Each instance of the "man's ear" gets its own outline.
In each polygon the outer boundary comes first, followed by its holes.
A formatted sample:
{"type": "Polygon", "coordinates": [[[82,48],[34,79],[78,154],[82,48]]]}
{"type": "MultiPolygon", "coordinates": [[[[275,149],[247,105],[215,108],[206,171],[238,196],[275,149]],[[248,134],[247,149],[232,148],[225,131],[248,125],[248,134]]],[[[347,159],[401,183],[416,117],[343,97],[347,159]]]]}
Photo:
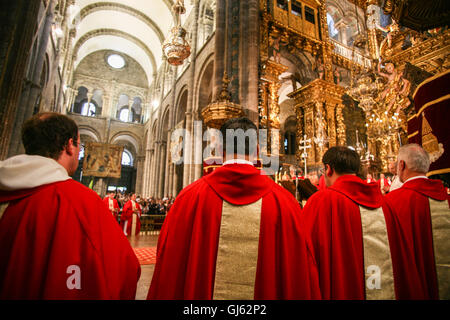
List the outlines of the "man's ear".
{"type": "Polygon", "coordinates": [[[75,149],[73,138],[70,138],[68,141],[68,142],[64,150],[68,155],[72,156],[74,153],[74,147],[75,149]]]}
{"type": "Polygon", "coordinates": [[[397,168],[397,172],[401,170],[403,171],[406,167],[406,164],[404,160],[400,160],[398,163],[397,168]]]}

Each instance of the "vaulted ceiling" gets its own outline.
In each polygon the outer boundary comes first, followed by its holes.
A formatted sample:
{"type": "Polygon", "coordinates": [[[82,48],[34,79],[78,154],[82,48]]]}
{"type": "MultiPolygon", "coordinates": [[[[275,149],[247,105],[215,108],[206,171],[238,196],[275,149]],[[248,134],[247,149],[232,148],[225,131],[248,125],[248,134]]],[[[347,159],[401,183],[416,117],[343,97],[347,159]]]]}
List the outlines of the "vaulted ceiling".
{"type": "MultiPolygon", "coordinates": [[[[96,0],[75,0],[75,5],[71,7],[71,20],[73,25],[77,30],[76,37],[74,41],[74,53],[77,58],[75,62],[75,69],[83,59],[92,53],[101,50],[111,50],[126,54],[138,62],[144,70],[150,83],[162,62],[162,45],[174,23],[174,16],[172,10],[173,0],[110,0],[106,1],[96,0]]],[[[186,13],[182,17],[182,24],[192,8],[191,0],[185,1],[186,13]]]]}

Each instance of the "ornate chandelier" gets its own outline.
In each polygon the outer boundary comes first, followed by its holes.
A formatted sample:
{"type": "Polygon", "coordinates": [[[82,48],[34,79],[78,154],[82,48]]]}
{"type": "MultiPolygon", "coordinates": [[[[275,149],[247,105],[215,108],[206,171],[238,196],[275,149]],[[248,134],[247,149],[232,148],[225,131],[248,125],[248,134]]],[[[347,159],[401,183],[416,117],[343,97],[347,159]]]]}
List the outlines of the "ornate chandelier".
{"type": "Polygon", "coordinates": [[[191,52],[191,48],[188,42],[185,38],[187,33],[185,29],[181,26],[181,22],[180,15],[185,13],[186,11],[183,0],[177,0],[172,8],[175,14],[176,19],[176,23],[174,28],[172,28],[169,37],[165,41],[163,45],[163,51],[166,57],[169,64],[177,66],[183,64],[184,60],[189,57],[191,52]]]}
{"type": "Polygon", "coordinates": [[[348,89],[347,94],[355,100],[359,102],[359,106],[367,113],[371,111],[374,108],[378,94],[383,86],[383,84],[377,76],[372,72],[366,72],[361,75],[356,81],[355,85],[352,84],[348,89]]]}

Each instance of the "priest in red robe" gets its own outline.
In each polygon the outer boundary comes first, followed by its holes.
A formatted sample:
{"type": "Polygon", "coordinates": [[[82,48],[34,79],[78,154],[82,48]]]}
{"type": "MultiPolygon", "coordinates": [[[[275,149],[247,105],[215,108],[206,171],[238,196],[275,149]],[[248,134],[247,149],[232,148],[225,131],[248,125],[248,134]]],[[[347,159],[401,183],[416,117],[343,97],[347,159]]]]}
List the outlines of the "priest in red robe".
{"type": "Polygon", "coordinates": [[[96,193],[70,178],[77,168],[80,140],[77,126],[74,121],[65,116],[54,113],[42,113],[34,116],[23,125],[22,136],[26,154],[16,156],[0,162],[0,242],[2,247],[0,251],[0,299],[135,299],[137,283],[140,275],[140,266],[132,248],[100,198],[96,193]]]}
{"type": "Polygon", "coordinates": [[[384,174],[380,174],[380,179],[376,182],[378,186],[379,187],[382,194],[385,195],[388,191],[389,193],[390,185],[390,184],[388,180],[386,179],[384,174]]]}
{"type": "Polygon", "coordinates": [[[221,128],[225,147],[228,141],[231,146],[226,148],[225,155],[232,156],[221,167],[187,187],[179,194],[165,220],[158,242],[156,266],[147,299],[217,299],[221,300],[238,299],[320,299],[317,271],[315,264],[307,250],[299,220],[301,210],[299,204],[289,192],[275,183],[254,166],[255,161],[249,161],[256,153],[256,143],[247,143],[244,151],[240,150],[244,143],[240,144],[226,135],[233,132],[256,132],[256,127],[247,117],[228,120],[221,128]],[[235,152],[228,152],[234,148],[235,152]]]}
{"type": "Polygon", "coordinates": [[[117,222],[118,218],[118,217],[120,209],[118,202],[114,197],[115,192],[109,192],[108,195],[103,200],[109,210],[117,222]]]}
{"type": "Polygon", "coordinates": [[[386,225],[382,210],[383,197],[376,183],[368,183],[356,176],[360,166],[359,156],[355,151],[343,146],[329,148],[323,157],[324,173],[327,188],[314,194],[306,203],[301,217],[309,248],[318,266],[321,292],[323,299],[394,299],[394,293],[392,276],[392,268],[389,255],[389,243],[386,231],[386,225]]]}
{"type": "Polygon", "coordinates": [[[411,144],[400,148],[398,158],[398,174],[403,186],[389,193],[385,198],[385,203],[383,207],[386,217],[391,245],[392,258],[394,269],[396,298],[401,299],[450,299],[450,212],[447,194],[442,181],[428,179],[426,175],[430,166],[430,157],[419,145],[411,144]]]}
{"type": "Polygon", "coordinates": [[[136,202],[136,194],[132,194],[130,200],[123,206],[120,224],[122,229],[125,236],[135,235],[139,235],[141,225],[140,218],[142,214],[142,210],[140,204],[136,202]]]}

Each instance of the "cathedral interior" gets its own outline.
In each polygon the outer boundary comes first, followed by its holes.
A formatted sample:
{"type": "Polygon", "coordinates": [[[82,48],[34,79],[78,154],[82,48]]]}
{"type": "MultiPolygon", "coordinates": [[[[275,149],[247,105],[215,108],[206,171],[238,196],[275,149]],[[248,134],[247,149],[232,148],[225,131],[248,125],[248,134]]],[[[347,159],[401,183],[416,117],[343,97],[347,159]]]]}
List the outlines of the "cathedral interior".
{"type": "MultiPolygon", "coordinates": [[[[408,130],[408,121],[415,117],[413,92],[426,79],[450,70],[449,4],[445,1],[432,1],[426,11],[420,1],[360,0],[111,0],[14,0],[1,3],[0,88],[0,160],[22,153],[21,127],[26,119],[39,112],[50,111],[66,114],[78,124],[82,145],[79,168],[73,178],[92,188],[102,196],[109,190],[135,192],[145,197],[176,196],[183,188],[201,177],[209,166],[192,160],[202,156],[202,142],[180,162],[172,161],[172,150],[181,142],[172,140],[172,133],[179,128],[194,133],[200,122],[202,133],[208,128],[217,128],[229,118],[243,116],[250,118],[261,129],[279,132],[280,143],[269,151],[280,158],[280,173],[292,165],[309,171],[321,169],[321,157],[330,145],[348,145],[359,153],[366,173],[387,172],[389,160],[395,160],[398,148],[417,134],[408,130]],[[103,164],[94,168],[93,155],[104,156],[106,148],[109,155],[103,164]],[[116,167],[105,170],[108,162],[115,162],[116,167]]],[[[198,144],[192,135],[182,141],[184,146],[198,144]]]]}

